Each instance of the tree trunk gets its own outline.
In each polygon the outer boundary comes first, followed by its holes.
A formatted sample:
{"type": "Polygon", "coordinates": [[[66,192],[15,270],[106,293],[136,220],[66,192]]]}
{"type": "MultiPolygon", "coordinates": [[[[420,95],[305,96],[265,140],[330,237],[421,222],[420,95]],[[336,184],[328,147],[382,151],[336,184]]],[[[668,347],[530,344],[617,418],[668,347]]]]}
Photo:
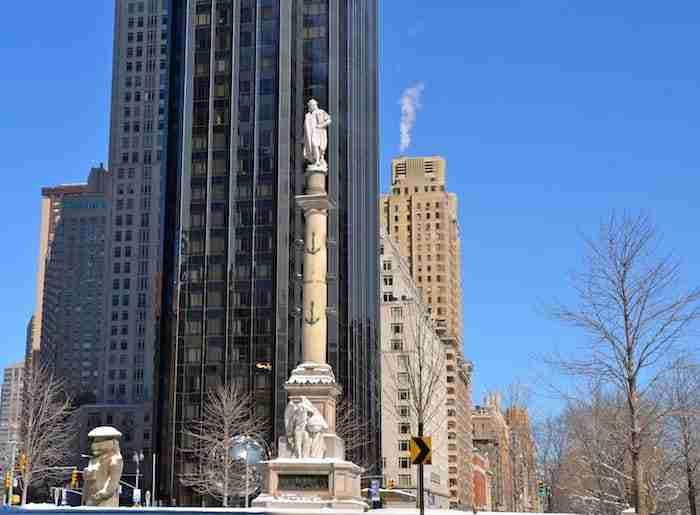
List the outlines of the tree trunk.
{"type": "Polygon", "coordinates": [[[648,515],[645,501],[643,493],[644,477],[644,473],[641,462],[639,440],[639,435],[637,429],[633,428],[631,435],[631,441],[632,445],[631,455],[633,471],[633,501],[637,515],[648,515]]]}
{"type": "MultiPolygon", "coordinates": [[[[23,485],[21,499],[21,505],[24,506],[27,504],[28,498],[28,492],[31,478],[29,474],[27,474],[23,479],[23,485]]],[[[11,498],[10,501],[11,503],[11,498]]]]}
{"type": "MultiPolygon", "coordinates": [[[[690,511],[690,515],[697,515],[697,502],[696,487],[692,468],[689,463],[686,463],[687,484],[688,488],[688,499],[690,511]]],[[[686,457],[686,462],[688,459],[686,457]]]]}

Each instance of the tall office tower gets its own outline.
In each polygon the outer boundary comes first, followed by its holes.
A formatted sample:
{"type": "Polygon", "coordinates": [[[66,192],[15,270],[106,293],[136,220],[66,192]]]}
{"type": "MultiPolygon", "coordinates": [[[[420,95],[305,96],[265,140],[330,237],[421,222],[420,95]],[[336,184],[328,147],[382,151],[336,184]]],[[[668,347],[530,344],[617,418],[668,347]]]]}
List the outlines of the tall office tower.
{"type": "Polygon", "coordinates": [[[146,461],[139,466],[145,473],[144,489],[149,489],[153,441],[154,357],[158,339],[161,267],[162,263],[162,211],[166,133],[167,129],[169,0],[115,0],[115,11],[111,113],[109,151],[109,167],[111,175],[111,215],[107,240],[106,323],[108,333],[105,338],[106,356],[105,393],[99,404],[91,407],[85,415],[92,425],[110,423],[125,433],[122,446],[129,459],[125,461],[125,473],[134,474],[136,465],[131,459],[134,451],[143,451],[146,461]]]}
{"type": "Polygon", "coordinates": [[[474,447],[483,455],[487,456],[491,471],[491,508],[495,511],[514,512],[513,487],[513,473],[510,447],[511,443],[510,430],[501,411],[500,398],[499,394],[489,394],[485,400],[483,406],[475,406],[472,414],[474,447]]]}
{"type": "Polygon", "coordinates": [[[0,398],[0,470],[3,472],[9,470],[12,462],[12,455],[16,448],[16,442],[19,436],[22,399],[24,363],[20,362],[12,365],[4,369],[2,388],[0,398]]]}
{"type": "MultiPolygon", "coordinates": [[[[418,467],[410,464],[409,443],[412,436],[417,434],[418,421],[414,411],[410,385],[419,380],[418,369],[403,364],[414,362],[418,356],[443,352],[443,345],[434,327],[434,322],[426,323],[422,316],[426,311],[426,307],[421,299],[406,260],[401,254],[395,242],[383,235],[380,241],[380,257],[384,281],[383,296],[380,309],[381,333],[383,410],[382,415],[382,446],[383,476],[386,484],[394,484],[402,491],[409,491],[415,496],[418,486],[418,467]]],[[[424,481],[428,508],[446,508],[450,507],[448,448],[456,439],[455,429],[447,430],[446,410],[433,404],[426,411],[434,415],[429,418],[424,429],[424,434],[432,437],[432,464],[424,466],[424,481]]],[[[435,385],[431,390],[430,398],[440,400],[446,398],[447,382],[447,369],[434,370],[426,363],[422,379],[435,385]]]]}
{"type": "Polygon", "coordinates": [[[464,359],[463,346],[461,267],[461,255],[456,194],[446,192],[446,164],[443,158],[434,156],[411,158],[403,157],[392,160],[392,180],[390,193],[382,196],[379,204],[381,228],[396,245],[407,260],[413,278],[424,301],[428,306],[444,345],[446,360],[448,386],[446,399],[448,419],[448,430],[455,434],[449,446],[450,501],[451,507],[472,506],[472,496],[471,387],[472,364],[464,359]]]}
{"type": "Polygon", "coordinates": [[[293,200],[304,189],[303,122],[307,101],[313,97],[332,116],[327,153],[329,196],[335,207],[329,212],[328,253],[328,360],[346,397],[372,425],[362,461],[379,465],[379,423],[377,242],[378,156],[377,109],[377,0],[204,0],[172,3],[172,45],[164,281],[164,333],[161,341],[160,404],[164,409],[160,420],[164,494],[191,502],[175,478],[185,470],[184,456],[178,452],[182,427],[199,416],[206,389],[226,379],[242,382],[254,393],[258,412],[273,418],[272,439],[284,433],[283,415],[287,400],[283,385],[301,357],[302,255],[304,233],[302,213],[293,200]]]}
{"type": "Polygon", "coordinates": [[[92,168],[87,183],[43,188],[40,257],[44,260],[40,264],[38,278],[40,296],[34,318],[34,333],[41,335],[37,346],[33,341],[32,363],[37,359],[65,381],[67,390],[79,402],[92,402],[103,395],[104,346],[103,341],[105,322],[104,299],[105,238],[108,213],[107,191],[109,182],[107,172],[101,168],[92,168]]]}

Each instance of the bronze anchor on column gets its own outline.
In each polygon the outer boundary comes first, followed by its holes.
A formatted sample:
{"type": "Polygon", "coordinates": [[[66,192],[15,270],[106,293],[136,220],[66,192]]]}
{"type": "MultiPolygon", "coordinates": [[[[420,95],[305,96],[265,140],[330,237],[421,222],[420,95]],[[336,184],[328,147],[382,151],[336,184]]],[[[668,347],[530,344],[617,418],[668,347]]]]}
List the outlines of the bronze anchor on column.
{"type": "Polygon", "coordinates": [[[314,325],[320,321],[320,317],[318,317],[314,318],[314,308],[315,306],[314,301],[311,301],[310,306],[310,315],[309,317],[305,317],[304,320],[308,325],[314,325]]]}
{"type": "Polygon", "coordinates": [[[321,246],[316,247],[316,236],[315,232],[312,232],[312,234],[311,249],[305,247],[306,254],[307,253],[311,255],[314,255],[321,251],[321,246]]]}

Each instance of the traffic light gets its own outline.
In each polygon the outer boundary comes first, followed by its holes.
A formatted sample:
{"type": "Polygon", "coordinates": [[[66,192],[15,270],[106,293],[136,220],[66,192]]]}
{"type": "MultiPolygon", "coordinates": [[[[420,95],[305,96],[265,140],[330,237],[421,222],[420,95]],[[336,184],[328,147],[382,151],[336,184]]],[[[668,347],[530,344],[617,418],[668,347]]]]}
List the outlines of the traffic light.
{"type": "Polygon", "coordinates": [[[20,455],[19,464],[19,466],[20,472],[24,473],[26,471],[27,461],[27,457],[24,453],[20,455]]]}
{"type": "Polygon", "coordinates": [[[78,485],[78,471],[77,469],[73,469],[71,473],[70,486],[72,488],[76,488],[78,485]]]}
{"type": "Polygon", "coordinates": [[[395,480],[391,479],[390,479],[388,483],[388,488],[390,489],[394,489],[396,485],[396,484],[395,480]]]}
{"type": "Polygon", "coordinates": [[[538,480],[538,488],[539,496],[542,497],[546,497],[547,495],[547,490],[548,488],[546,484],[543,480],[538,480]]]}
{"type": "Polygon", "coordinates": [[[5,488],[8,489],[12,486],[12,473],[8,471],[8,472],[5,473],[4,484],[5,488]]]}

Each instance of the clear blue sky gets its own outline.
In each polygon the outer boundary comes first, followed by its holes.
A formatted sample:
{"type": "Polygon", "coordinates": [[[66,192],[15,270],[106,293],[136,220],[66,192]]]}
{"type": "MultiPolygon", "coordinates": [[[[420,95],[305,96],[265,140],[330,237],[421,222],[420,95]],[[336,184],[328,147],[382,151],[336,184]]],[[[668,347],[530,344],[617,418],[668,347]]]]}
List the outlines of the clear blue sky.
{"type": "MultiPolygon", "coordinates": [[[[574,343],[576,336],[545,319],[537,310],[538,301],[570,298],[566,274],[580,262],[580,231],[590,233],[612,208],[648,209],[666,235],[665,243],[685,258],[688,282],[700,283],[700,246],[698,239],[700,172],[700,67],[696,64],[700,37],[700,5],[690,0],[666,3],[624,0],[541,0],[526,2],[491,0],[381,0],[381,106],[382,188],[387,190],[390,158],[398,153],[401,91],[413,82],[424,81],[423,107],[417,118],[408,155],[440,154],[448,160],[448,187],[459,195],[463,258],[465,351],[475,364],[475,403],[487,388],[495,388],[517,377],[528,380],[537,368],[531,354],[574,343]]],[[[78,11],[59,2],[7,4],[0,39],[0,62],[4,63],[0,88],[0,160],[3,173],[3,200],[0,204],[4,250],[0,255],[4,286],[0,302],[0,325],[3,329],[0,367],[22,357],[25,326],[34,306],[40,186],[84,180],[90,165],[106,160],[112,47],[112,1],[82,2],[78,11]],[[9,20],[32,19],[32,31],[9,20]]]]}

